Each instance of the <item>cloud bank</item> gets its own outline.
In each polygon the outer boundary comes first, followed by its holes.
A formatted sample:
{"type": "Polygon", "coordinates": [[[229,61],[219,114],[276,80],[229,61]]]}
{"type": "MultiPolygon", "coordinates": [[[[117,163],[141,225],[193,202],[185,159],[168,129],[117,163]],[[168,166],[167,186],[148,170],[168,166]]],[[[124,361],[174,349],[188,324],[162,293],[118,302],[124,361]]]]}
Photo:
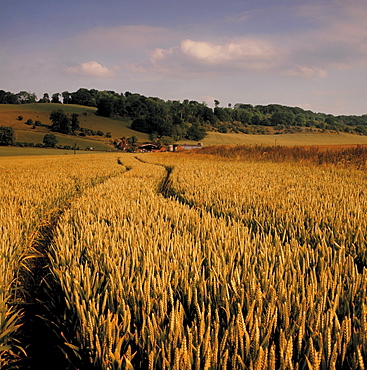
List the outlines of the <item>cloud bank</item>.
{"type": "Polygon", "coordinates": [[[220,71],[230,73],[247,70],[264,70],[272,68],[279,64],[282,58],[282,54],[270,43],[264,40],[245,38],[237,38],[226,42],[216,43],[205,41],[197,41],[190,39],[184,39],[178,45],[168,48],[156,48],[150,52],[150,58],[142,62],[130,65],[130,69],[136,72],[154,73],[174,76],[211,75],[212,73],[220,71]]]}
{"type": "MultiPolygon", "coordinates": [[[[157,47],[150,50],[149,58],[143,61],[130,63],[127,67],[135,73],[175,77],[211,77],[215,74],[252,73],[260,73],[271,72],[280,76],[308,79],[328,79],[332,71],[345,70],[366,66],[367,54],[367,7],[363,1],[356,0],[348,3],[337,0],[326,3],[311,3],[301,6],[294,6],[295,19],[305,22],[306,26],[291,34],[285,35],[281,33],[239,36],[216,42],[204,36],[195,40],[193,37],[185,38],[169,47],[157,47]]],[[[252,14],[245,12],[240,17],[250,18],[252,14]]]]}

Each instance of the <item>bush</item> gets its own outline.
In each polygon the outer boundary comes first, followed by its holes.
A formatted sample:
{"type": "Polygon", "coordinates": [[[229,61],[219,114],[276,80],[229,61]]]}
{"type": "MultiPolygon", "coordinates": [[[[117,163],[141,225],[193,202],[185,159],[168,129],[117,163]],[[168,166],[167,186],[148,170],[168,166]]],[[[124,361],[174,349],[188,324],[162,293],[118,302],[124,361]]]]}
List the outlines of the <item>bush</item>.
{"type": "Polygon", "coordinates": [[[205,129],[196,124],[194,124],[188,129],[187,133],[186,138],[190,140],[200,141],[201,140],[205,137],[206,134],[205,129]]]}
{"type": "Polygon", "coordinates": [[[15,139],[15,132],[13,128],[12,127],[8,127],[0,126],[0,145],[14,145],[15,139]]]}
{"type": "Polygon", "coordinates": [[[34,147],[35,145],[34,143],[22,142],[16,142],[15,141],[14,146],[23,147],[34,147]]]}
{"type": "Polygon", "coordinates": [[[55,147],[58,142],[58,141],[55,135],[51,133],[47,134],[46,134],[43,139],[43,142],[46,147],[55,147]]]}
{"type": "Polygon", "coordinates": [[[219,126],[218,131],[221,133],[227,133],[228,131],[228,125],[224,123],[223,123],[219,126]]]}
{"type": "Polygon", "coordinates": [[[367,135],[367,128],[365,126],[359,125],[355,128],[355,132],[357,132],[359,134],[363,135],[367,135]]]}

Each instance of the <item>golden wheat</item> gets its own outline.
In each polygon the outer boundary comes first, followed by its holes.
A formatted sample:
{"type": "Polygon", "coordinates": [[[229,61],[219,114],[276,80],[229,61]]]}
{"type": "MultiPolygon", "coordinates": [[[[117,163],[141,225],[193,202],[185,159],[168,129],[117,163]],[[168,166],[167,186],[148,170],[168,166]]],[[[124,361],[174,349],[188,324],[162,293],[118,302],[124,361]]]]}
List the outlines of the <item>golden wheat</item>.
{"type": "MultiPolygon", "coordinates": [[[[69,348],[79,358],[100,369],[127,369],[138,368],[161,369],[242,369],[363,368],[366,361],[367,283],[366,222],[367,200],[365,173],[354,169],[245,161],[226,161],[219,159],[174,154],[121,155],[119,161],[123,164],[118,171],[111,166],[101,181],[91,180],[88,161],[79,163],[77,189],[68,169],[63,168],[55,197],[60,204],[69,198],[69,205],[60,217],[49,253],[52,274],[62,293],[63,307],[59,307],[60,297],[50,297],[49,306],[56,312],[63,311],[53,319],[69,348]],[[85,180],[80,181],[81,173],[86,173],[85,180]]],[[[21,212],[39,212],[40,206],[27,204],[21,212]]],[[[26,234],[26,240],[37,226],[30,225],[26,234]]],[[[52,201],[42,206],[48,210],[52,201]]],[[[17,225],[9,225],[9,229],[16,230],[17,225]]],[[[42,211],[37,220],[44,219],[42,211]]],[[[60,159],[55,169],[64,162],[60,159]]]]}

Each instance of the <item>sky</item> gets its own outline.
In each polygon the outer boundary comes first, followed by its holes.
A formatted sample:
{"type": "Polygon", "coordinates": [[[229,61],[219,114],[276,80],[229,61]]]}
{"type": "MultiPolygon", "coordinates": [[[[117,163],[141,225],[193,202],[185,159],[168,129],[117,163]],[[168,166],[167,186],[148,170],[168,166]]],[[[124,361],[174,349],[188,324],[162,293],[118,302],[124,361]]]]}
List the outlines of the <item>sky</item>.
{"type": "Polygon", "coordinates": [[[0,89],[14,93],[21,91],[33,92],[41,99],[44,93],[73,92],[81,88],[114,91],[118,93],[129,91],[168,100],[195,100],[213,106],[216,99],[223,107],[240,103],[256,105],[279,104],[336,115],[367,115],[367,0],[361,0],[174,0],[78,0],[48,1],[0,0],[0,89]]]}

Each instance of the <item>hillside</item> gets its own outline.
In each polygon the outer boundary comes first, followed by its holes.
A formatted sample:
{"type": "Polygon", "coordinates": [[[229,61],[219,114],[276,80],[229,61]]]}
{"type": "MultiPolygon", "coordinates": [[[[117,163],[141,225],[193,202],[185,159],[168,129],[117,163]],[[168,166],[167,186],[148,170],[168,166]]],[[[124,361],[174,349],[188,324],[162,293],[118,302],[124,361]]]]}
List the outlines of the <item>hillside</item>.
{"type": "MultiPolygon", "coordinates": [[[[128,118],[118,117],[109,118],[96,115],[97,108],[72,104],[36,103],[30,104],[0,104],[0,126],[11,126],[15,131],[17,142],[38,144],[42,142],[45,134],[51,132],[51,122],[49,118],[50,114],[53,110],[61,109],[68,115],[74,113],[78,114],[81,127],[96,131],[100,131],[105,135],[101,136],[96,135],[81,137],[56,133],[59,146],[73,146],[75,142],[77,147],[81,149],[92,147],[98,150],[109,150],[113,148],[112,141],[125,137],[137,136],[138,142],[149,142],[149,134],[132,130],[130,127],[132,120],[128,118]],[[34,127],[25,123],[30,119],[34,121],[40,121],[40,125],[34,127]],[[106,137],[105,133],[110,133],[111,137],[106,137]],[[24,117],[21,121],[17,118],[20,116],[24,117]]],[[[273,145],[338,145],[367,144],[367,136],[341,132],[337,133],[330,130],[313,130],[313,132],[304,130],[296,133],[268,134],[250,134],[229,132],[223,133],[216,131],[209,131],[202,141],[204,145],[232,145],[245,144],[252,145],[256,144],[273,145]]],[[[176,143],[193,143],[193,141],[182,139],[176,143]]]]}
{"type": "Polygon", "coordinates": [[[60,145],[74,145],[75,140],[80,148],[92,147],[102,150],[111,149],[110,143],[114,140],[124,136],[128,137],[135,135],[139,141],[148,141],[148,135],[143,133],[136,132],[130,128],[131,121],[129,119],[117,118],[108,118],[95,115],[96,108],[87,106],[46,103],[34,103],[32,104],[0,104],[0,126],[7,126],[11,127],[15,130],[17,142],[32,143],[41,143],[45,134],[51,132],[51,122],[49,118],[50,114],[53,110],[61,109],[68,115],[75,113],[79,115],[79,120],[81,128],[87,128],[96,131],[101,131],[105,134],[111,132],[111,138],[96,135],[83,137],[79,136],[64,135],[59,133],[55,133],[60,145]],[[29,119],[34,122],[39,120],[42,124],[33,128],[25,123],[29,119]],[[20,122],[18,116],[24,117],[20,122]]]}

